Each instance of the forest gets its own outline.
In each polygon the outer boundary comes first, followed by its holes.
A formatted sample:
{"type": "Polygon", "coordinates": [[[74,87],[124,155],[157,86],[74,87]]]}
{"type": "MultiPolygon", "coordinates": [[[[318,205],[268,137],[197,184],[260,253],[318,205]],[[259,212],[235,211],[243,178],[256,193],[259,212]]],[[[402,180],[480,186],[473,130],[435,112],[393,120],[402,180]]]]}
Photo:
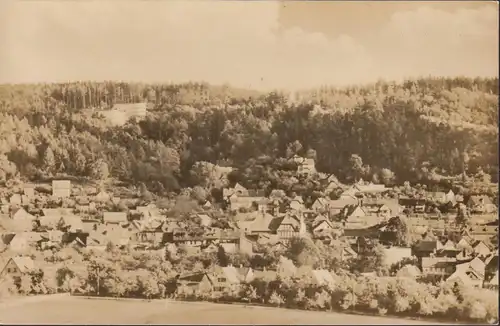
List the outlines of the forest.
{"type": "Polygon", "coordinates": [[[350,182],[358,178],[379,181],[387,174],[393,175],[393,182],[400,184],[407,182],[430,185],[453,181],[466,182],[471,177],[498,182],[498,79],[444,78],[429,77],[397,83],[381,81],[374,84],[339,88],[327,87],[291,93],[277,91],[267,93],[199,83],[154,85],[113,82],[82,82],[62,84],[0,85],[0,183],[15,178],[38,180],[58,176],[72,176],[97,180],[111,178],[130,184],[144,183],[154,192],[177,192],[184,187],[193,187],[207,182],[199,177],[201,166],[233,166],[239,170],[232,176],[249,188],[257,187],[245,173],[251,170],[270,179],[266,186],[277,186],[270,165],[294,154],[315,158],[318,171],[336,175],[342,182],[350,182]],[[148,116],[142,120],[132,119],[122,126],[113,126],[97,113],[89,115],[84,112],[91,108],[104,109],[116,103],[132,103],[149,102],[148,116]]]}

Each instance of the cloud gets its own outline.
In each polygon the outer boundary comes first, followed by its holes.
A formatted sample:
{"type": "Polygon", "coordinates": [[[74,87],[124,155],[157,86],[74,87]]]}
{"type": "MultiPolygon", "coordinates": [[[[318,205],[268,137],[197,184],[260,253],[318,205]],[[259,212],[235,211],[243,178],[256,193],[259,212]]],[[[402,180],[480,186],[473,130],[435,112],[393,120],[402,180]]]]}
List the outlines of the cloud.
{"type": "Polygon", "coordinates": [[[398,12],[384,25],[373,31],[367,31],[366,37],[343,35],[333,38],[319,32],[307,32],[299,27],[285,28],[279,25],[279,2],[224,2],[172,1],[142,2],[138,1],[22,2],[5,1],[0,4],[0,82],[26,82],[80,80],[129,80],[151,82],[202,80],[218,84],[227,82],[236,86],[259,88],[285,87],[289,88],[310,87],[322,84],[346,84],[371,81],[380,78],[395,79],[408,76],[431,74],[446,75],[496,75],[498,69],[498,6],[474,9],[460,9],[450,12],[429,8],[398,12]]]}

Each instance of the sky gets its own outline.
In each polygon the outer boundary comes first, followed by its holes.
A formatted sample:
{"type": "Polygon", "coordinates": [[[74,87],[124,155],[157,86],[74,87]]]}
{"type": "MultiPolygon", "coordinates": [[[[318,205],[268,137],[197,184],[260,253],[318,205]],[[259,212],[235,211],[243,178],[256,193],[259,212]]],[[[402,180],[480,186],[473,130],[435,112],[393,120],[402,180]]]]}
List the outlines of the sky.
{"type": "Polygon", "coordinates": [[[76,0],[0,0],[0,83],[59,82],[86,80],[116,80],[146,82],[176,82],[199,81],[265,90],[274,88],[289,89],[309,88],[327,84],[337,86],[372,82],[379,79],[392,80],[423,76],[498,76],[498,5],[495,1],[455,2],[339,2],[229,1],[159,0],[155,1],[109,0],[92,1],[76,0]]]}

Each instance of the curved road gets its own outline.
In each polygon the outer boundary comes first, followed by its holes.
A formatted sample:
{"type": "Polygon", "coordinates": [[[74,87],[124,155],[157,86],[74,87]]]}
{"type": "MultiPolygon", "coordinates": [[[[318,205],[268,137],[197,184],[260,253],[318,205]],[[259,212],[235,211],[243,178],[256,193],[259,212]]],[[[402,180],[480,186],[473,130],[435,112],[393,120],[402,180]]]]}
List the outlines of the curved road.
{"type": "Polygon", "coordinates": [[[64,297],[60,296],[43,300],[29,300],[12,304],[0,304],[0,322],[9,324],[20,323],[67,324],[71,323],[86,324],[192,324],[289,324],[351,324],[355,325],[372,324],[430,325],[435,323],[385,317],[362,316],[337,313],[293,310],[263,307],[218,304],[199,302],[179,302],[163,300],[149,302],[140,300],[121,300],[89,299],[82,297],[64,297]]]}

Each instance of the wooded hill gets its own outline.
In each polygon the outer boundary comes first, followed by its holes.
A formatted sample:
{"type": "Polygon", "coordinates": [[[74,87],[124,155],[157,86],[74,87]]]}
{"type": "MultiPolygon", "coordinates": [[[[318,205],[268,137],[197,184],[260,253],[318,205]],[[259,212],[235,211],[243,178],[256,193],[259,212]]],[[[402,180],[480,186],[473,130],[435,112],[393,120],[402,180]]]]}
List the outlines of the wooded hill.
{"type": "Polygon", "coordinates": [[[169,191],[196,184],[198,179],[192,177],[192,164],[200,161],[246,167],[260,157],[265,163],[295,153],[315,157],[318,171],[332,173],[345,182],[356,178],[377,179],[386,168],[394,172],[398,183],[406,181],[425,184],[473,176],[487,181],[498,181],[498,79],[426,78],[397,84],[382,82],[370,85],[341,88],[323,88],[288,94],[278,92],[266,93],[193,83],[178,85],[129,84],[117,82],[20,85],[0,85],[0,179],[5,180],[17,174],[28,179],[59,173],[96,178],[110,175],[126,182],[144,182],[149,186],[169,191]],[[124,126],[111,126],[100,116],[83,114],[82,109],[110,107],[115,103],[138,102],[151,102],[153,107],[144,121],[131,120],[124,126]],[[351,154],[357,154],[360,159],[353,163],[351,154]]]}

